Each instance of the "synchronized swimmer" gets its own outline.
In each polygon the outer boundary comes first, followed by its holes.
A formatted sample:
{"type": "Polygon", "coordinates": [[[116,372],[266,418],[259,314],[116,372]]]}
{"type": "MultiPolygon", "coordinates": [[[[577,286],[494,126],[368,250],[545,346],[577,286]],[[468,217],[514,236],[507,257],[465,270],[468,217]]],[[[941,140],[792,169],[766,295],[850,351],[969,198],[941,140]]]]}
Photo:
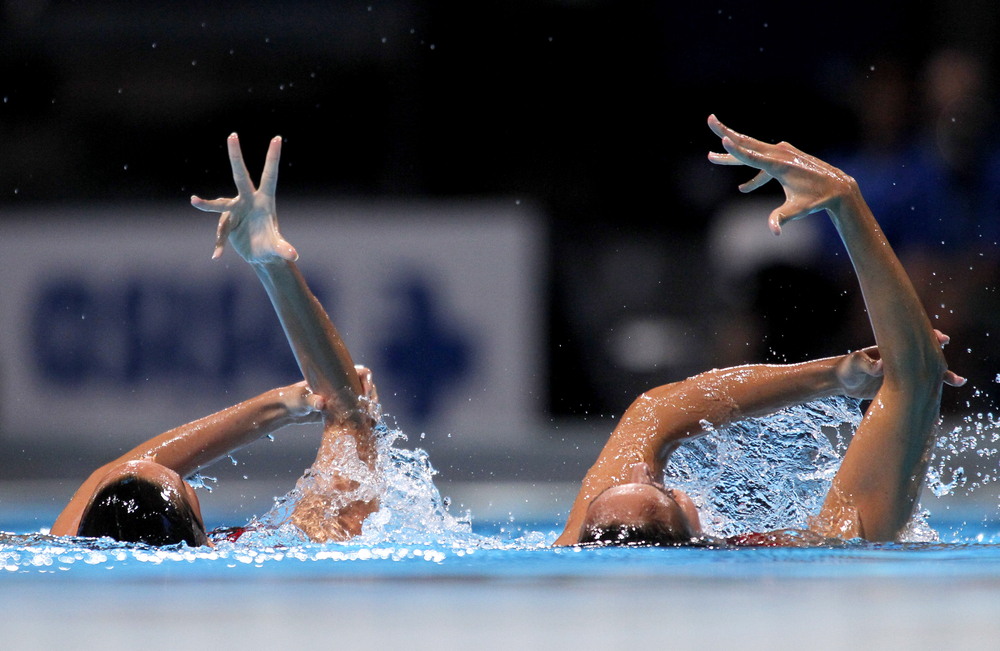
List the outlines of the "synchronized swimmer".
{"type": "MultiPolygon", "coordinates": [[[[809,531],[752,532],[728,541],[735,544],[800,544],[835,538],[895,541],[913,513],[926,469],[938,417],[942,383],[960,387],[965,380],[948,370],[941,350],[948,338],[932,328],[911,283],[850,176],[784,142],[774,146],[734,132],[711,115],[709,125],[728,153],[709,153],[711,163],[748,166],[760,171],[739,189],[747,193],[775,178],[785,189],[786,202],[770,214],[770,229],[778,235],[784,223],[826,210],[840,234],[858,276],[877,346],[840,356],[791,365],[749,365],[713,371],[646,391],[628,408],[584,480],[556,546],[582,543],[672,545],[703,541],[698,509],[686,494],[658,483],[672,453],[684,442],[706,434],[705,422],[716,428],[826,396],[844,395],[873,400],[849,447],[819,514],[811,519],[809,531]]],[[[77,491],[51,529],[53,535],[108,536],[125,542],[209,544],[196,495],[183,478],[261,437],[291,423],[323,422],[323,435],[312,471],[323,481],[298,482],[302,493],[289,519],[314,542],[347,540],[359,534],[366,517],[379,509],[374,433],[377,396],[369,369],[355,366],[343,341],[296,267],[297,252],[278,232],[275,201],[281,138],[271,140],[259,188],[254,187],[244,163],[236,134],[228,139],[228,150],[238,194],[234,199],[191,199],[195,208],[220,214],[213,259],[222,254],[226,241],[251,265],[269,295],[305,380],[272,391],[151,439],[93,473],[77,491]]]]}

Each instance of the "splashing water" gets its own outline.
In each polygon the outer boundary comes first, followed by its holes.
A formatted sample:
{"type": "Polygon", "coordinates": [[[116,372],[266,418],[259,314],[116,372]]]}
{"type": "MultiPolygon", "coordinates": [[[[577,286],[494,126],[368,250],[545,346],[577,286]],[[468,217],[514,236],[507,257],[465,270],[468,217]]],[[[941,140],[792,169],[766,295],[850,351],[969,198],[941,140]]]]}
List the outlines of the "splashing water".
{"type": "MultiPolygon", "coordinates": [[[[0,534],[0,571],[54,573],[68,570],[75,564],[104,567],[154,565],[172,561],[196,562],[229,568],[250,565],[257,567],[285,559],[304,561],[358,561],[377,560],[442,563],[447,559],[469,557],[478,550],[527,551],[549,548],[555,539],[556,533],[527,532],[521,537],[504,539],[472,533],[471,514],[467,511],[460,518],[450,514],[433,480],[435,473],[425,450],[395,447],[408,437],[398,429],[389,426],[386,417],[381,417],[375,430],[378,454],[377,472],[371,474],[377,485],[357,489],[362,491],[377,490],[381,509],[367,518],[361,535],[344,542],[319,544],[310,542],[304,533],[286,520],[302,494],[300,486],[275,501],[274,507],[265,515],[252,519],[236,542],[217,538],[215,547],[190,548],[185,544],[161,547],[118,542],[107,538],[96,540],[73,537],[55,537],[45,534],[0,534]]],[[[201,486],[208,477],[197,475],[187,480],[201,486]]]]}
{"type": "MultiPolygon", "coordinates": [[[[529,532],[518,538],[506,539],[472,533],[470,512],[452,516],[433,481],[435,473],[425,450],[397,447],[408,437],[382,417],[376,429],[378,467],[370,489],[378,492],[381,508],[366,519],[361,535],[347,542],[319,544],[310,542],[298,528],[284,522],[301,494],[298,488],[278,500],[268,513],[252,521],[237,542],[218,541],[216,547],[189,548],[185,545],[158,548],[112,541],[54,537],[44,534],[0,534],[0,571],[46,573],[69,570],[73,565],[101,567],[152,565],[173,561],[198,562],[203,567],[261,566],[281,560],[429,562],[439,564],[460,558],[470,558],[476,551],[529,552],[552,546],[555,533],[529,532]]],[[[839,466],[846,445],[844,433],[857,427],[861,419],[858,401],[846,398],[831,398],[784,410],[771,416],[740,422],[682,446],[672,457],[666,481],[685,490],[699,506],[706,533],[717,536],[785,528],[805,528],[809,517],[817,513],[839,466]]],[[[953,464],[964,454],[993,460],[1000,440],[1000,421],[991,413],[966,417],[965,423],[940,436],[933,447],[927,476],[930,489],[938,496],[972,490],[997,479],[996,473],[969,473],[953,464]]],[[[919,511],[901,537],[906,542],[936,542],[937,535],[926,523],[927,511],[919,511]]],[[[213,479],[197,476],[194,483],[213,479]]],[[[982,533],[975,541],[984,542],[982,533]]]]}
{"type": "Polygon", "coordinates": [[[200,488],[204,488],[207,492],[211,493],[213,489],[212,484],[217,483],[217,478],[209,476],[203,475],[199,472],[195,472],[195,473],[187,477],[185,481],[193,488],[197,489],[200,488]]]}
{"type": "MultiPolygon", "coordinates": [[[[858,400],[842,397],[833,397],[786,409],[770,416],[742,421],[715,432],[708,423],[708,435],[682,447],[675,453],[666,471],[666,481],[688,493],[698,506],[706,533],[717,536],[728,536],[750,531],[760,532],[786,528],[807,529],[809,517],[818,514],[846,449],[845,430],[854,431],[863,419],[858,400]]],[[[983,444],[1000,440],[999,422],[990,413],[985,424],[980,413],[977,418],[967,417],[965,426],[957,427],[936,440],[927,474],[927,485],[938,498],[963,487],[967,493],[992,480],[988,473],[977,473],[976,481],[968,484],[964,469],[951,463],[961,455],[973,450],[981,457],[997,456],[997,449],[983,444]]],[[[938,542],[938,534],[927,523],[929,511],[918,508],[899,538],[903,542],[938,542]]]]}
{"type": "Polygon", "coordinates": [[[857,399],[835,397],[789,408],[766,417],[745,420],[716,431],[683,446],[674,453],[666,473],[667,482],[687,492],[698,506],[706,533],[717,536],[728,536],[751,531],[763,532],[784,528],[807,528],[809,516],[817,514],[841,461],[841,454],[845,446],[840,426],[858,427],[862,417],[857,399]],[[834,433],[836,446],[824,431],[825,427],[834,433]]]}
{"type": "MultiPolygon", "coordinates": [[[[347,502],[373,494],[379,498],[380,509],[364,520],[362,534],[343,544],[350,546],[368,546],[384,544],[388,541],[396,544],[457,546],[479,548],[532,548],[551,544],[553,536],[532,532],[520,538],[502,542],[498,539],[473,533],[471,526],[471,513],[467,511],[458,518],[451,514],[433,481],[437,472],[432,466],[427,452],[421,449],[406,449],[396,446],[408,438],[399,428],[389,426],[388,417],[382,416],[378,421],[375,431],[377,454],[377,467],[374,473],[362,468],[351,477],[364,480],[359,487],[345,496],[347,502]]],[[[325,473],[311,469],[291,492],[275,500],[275,505],[267,514],[252,520],[240,542],[250,544],[302,544],[308,541],[302,532],[287,522],[296,505],[309,488],[325,481],[325,473]]]]}
{"type": "MultiPolygon", "coordinates": [[[[957,489],[964,489],[967,494],[1000,478],[995,471],[973,470],[975,474],[970,477],[963,466],[954,464],[958,460],[973,454],[983,460],[998,458],[998,441],[1000,441],[1000,420],[991,412],[984,414],[980,413],[964,416],[964,425],[955,426],[946,434],[939,437],[932,448],[928,472],[928,486],[937,497],[953,494],[957,489]]],[[[981,395],[977,389],[976,396],[981,395]]]]}

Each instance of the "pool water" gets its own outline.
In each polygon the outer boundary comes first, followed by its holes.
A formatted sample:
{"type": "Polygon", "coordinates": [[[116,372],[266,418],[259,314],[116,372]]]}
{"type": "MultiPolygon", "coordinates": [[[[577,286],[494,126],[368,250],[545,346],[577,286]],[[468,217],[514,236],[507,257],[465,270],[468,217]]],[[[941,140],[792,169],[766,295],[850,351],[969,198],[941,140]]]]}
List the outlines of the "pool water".
{"type": "Polygon", "coordinates": [[[931,516],[928,523],[939,533],[939,542],[879,543],[856,542],[812,548],[555,548],[550,545],[562,528],[559,522],[521,526],[509,523],[483,523],[433,538],[412,533],[375,541],[315,544],[281,532],[245,535],[235,542],[220,541],[215,548],[190,548],[185,545],[159,548],[100,540],[53,538],[39,533],[0,534],[0,577],[46,574],[101,581],[188,577],[203,580],[235,578],[439,578],[530,578],[631,576],[716,577],[782,576],[786,577],[957,576],[1000,577],[1000,521],[949,520],[931,516]]]}
{"type": "MultiPolygon", "coordinates": [[[[0,545],[0,624],[5,650],[50,648],[99,649],[227,649],[236,644],[257,648],[416,649],[553,649],[627,646],[735,648],[744,649],[888,649],[995,648],[1000,635],[1000,545],[991,543],[850,544],[834,548],[704,548],[574,549],[547,547],[549,533],[509,540],[479,529],[480,545],[383,543],[276,547],[224,543],[215,549],[158,549],[112,544],[97,546],[21,538],[0,545]]],[[[996,539],[998,527],[983,528],[984,539],[996,539]]]]}
{"type": "MultiPolygon", "coordinates": [[[[0,648],[159,649],[217,649],[239,644],[256,648],[436,649],[561,649],[571,647],[646,645],[752,649],[885,649],[996,648],[1000,639],[1000,521],[995,504],[980,503],[979,508],[931,508],[911,532],[913,542],[886,544],[855,543],[813,548],[551,548],[563,522],[555,513],[549,521],[485,522],[448,510],[436,487],[426,454],[396,447],[397,437],[383,431],[383,510],[367,523],[362,537],[344,544],[310,544],[292,531],[270,528],[211,548],[160,548],[44,536],[38,533],[56,514],[0,513],[0,529],[15,533],[0,537],[0,648]]],[[[788,527],[806,516],[837,466],[837,440],[821,430],[841,422],[843,403],[811,408],[812,425],[792,436],[772,437],[791,444],[763,451],[759,423],[709,438],[688,453],[671,478],[697,499],[712,533],[725,536],[739,526],[764,531],[776,511],[788,527]],[[761,462],[798,482],[790,496],[768,489],[761,462]],[[768,513],[747,513],[738,503],[770,504],[768,513]],[[735,503],[735,508],[720,498],[718,484],[735,503]]],[[[941,462],[936,487],[954,493],[959,483],[941,462]]]]}
{"type": "MultiPolygon", "coordinates": [[[[57,574],[66,576],[126,578],[169,575],[208,577],[242,576],[495,577],[525,577],[629,575],[732,576],[764,572],[774,575],[819,576],[842,573],[919,575],[926,572],[994,571],[1000,564],[1000,513],[976,513],[966,508],[918,512],[900,544],[872,544],[859,541],[807,549],[740,548],[612,549],[552,549],[563,522],[557,513],[548,521],[517,522],[514,515],[502,522],[482,522],[468,512],[453,513],[433,482],[435,473],[426,451],[401,446],[407,437],[382,420],[377,428],[380,510],[367,518],[362,536],[342,544],[313,544],[286,520],[300,489],[275,499],[274,508],[248,523],[248,532],[234,542],[218,538],[216,548],[152,548],[118,543],[46,536],[44,526],[57,515],[51,512],[40,527],[37,513],[20,513],[21,521],[0,515],[0,529],[15,533],[0,538],[0,575],[57,574]]],[[[666,480],[685,489],[698,504],[706,533],[719,537],[780,528],[806,528],[809,515],[818,511],[846,446],[842,432],[856,427],[862,417],[856,400],[833,398],[791,408],[765,418],[749,420],[710,435],[677,451],[666,480]]],[[[975,432],[981,441],[996,437],[992,415],[988,425],[962,428],[940,438],[953,448],[975,432]]],[[[957,472],[951,472],[951,486],[940,491],[948,472],[940,460],[932,465],[931,487],[935,495],[955,491],[957,472]]]]}

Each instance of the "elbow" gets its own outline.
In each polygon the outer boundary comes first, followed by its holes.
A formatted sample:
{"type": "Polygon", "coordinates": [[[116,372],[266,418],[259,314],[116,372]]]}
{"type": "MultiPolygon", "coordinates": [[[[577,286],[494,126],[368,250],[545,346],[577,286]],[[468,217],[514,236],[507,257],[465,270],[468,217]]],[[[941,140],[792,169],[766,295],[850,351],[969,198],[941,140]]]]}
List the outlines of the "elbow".
{"type": "Polygon", "coordinates": [[[937,388],[941,386],[948,368],[947,362],[940,345],[935,342],[922,356],[922,376],[925,381],[937,388]]]}
{"type": "Polygon", "coordinates": [[[919,391],[929,396],[937,394],[941,389],[948,367],[946,360],[940,346],[933,344],[925,347],[899,367],[892,374],[887,368],[886,381],[908,386],[910,391],[919,391]]]}

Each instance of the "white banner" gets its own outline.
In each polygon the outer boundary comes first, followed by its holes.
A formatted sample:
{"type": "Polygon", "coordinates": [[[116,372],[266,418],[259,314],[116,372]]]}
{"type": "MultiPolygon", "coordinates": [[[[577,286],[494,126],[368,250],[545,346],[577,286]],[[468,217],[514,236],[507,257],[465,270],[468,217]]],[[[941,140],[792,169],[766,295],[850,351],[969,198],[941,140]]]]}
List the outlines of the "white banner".
{"type": "MultiPolygon", "coordinates": [[[[0,226],[0,434],[10,443],[25,437],[53,442],[88,439],[98,446],[125,447],[276,386],[301,379],[270,303],[251,269],[230,248],[220,261],[211,261],[215,224],[213,217],[186,207],[131,209],[119,206],[100,210],[51,209],[4,214],[0,226]]],[[[410,434],[439,439],[451,434],[455,445],[518,445],[544,404],[541,307],[543,236],[537,219],[515,203],[419,204],[295,204],[278,200],[282,231],[300,252],[299,266],[341,333],[356,362],[372,367],[385,410],[410,434]]]]}

